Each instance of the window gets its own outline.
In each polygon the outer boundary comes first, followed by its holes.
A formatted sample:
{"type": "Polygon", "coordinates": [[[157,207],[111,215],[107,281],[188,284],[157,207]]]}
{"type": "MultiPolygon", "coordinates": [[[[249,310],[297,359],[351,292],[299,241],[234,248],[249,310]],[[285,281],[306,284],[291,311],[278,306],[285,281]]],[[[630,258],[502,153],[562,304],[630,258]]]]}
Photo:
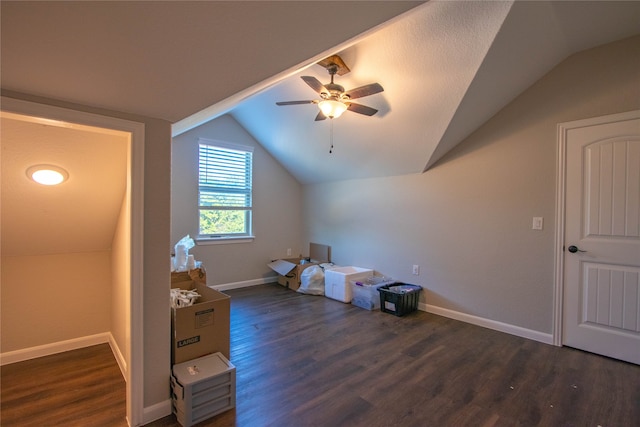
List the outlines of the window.
{"type": "Polygon", "coordinates": [[[199,182],[198,186],[199,224],[199,239],[222,239],[251,237],[252,197],[252,160],[253,148],[219,141],[201,139],[199,141],[199,182]]]}

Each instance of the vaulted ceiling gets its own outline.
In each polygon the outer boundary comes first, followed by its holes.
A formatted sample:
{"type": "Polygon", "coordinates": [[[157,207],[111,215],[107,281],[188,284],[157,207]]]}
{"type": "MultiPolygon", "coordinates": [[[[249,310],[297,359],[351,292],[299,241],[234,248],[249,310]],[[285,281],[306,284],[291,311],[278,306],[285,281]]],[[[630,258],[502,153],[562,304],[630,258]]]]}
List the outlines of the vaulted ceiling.
{"type": "Polygon", "coordinates": [[[1,176],[1,252],[3,256],[26,256],[107,251],[111,249],[118,220],[125,199],[127,180],[127,155],[129,140],[127,133],[35,118],[2,111],[0,115],[1,143],[2,153],[0,164],[1,176]],[[26,177],[28,168],[40,164],[54,165],[67,171],[69,179],[57,186],[43,186],[26,177]]]}
{"type": "MultiPolygon", "coordinates": [[[[361,33],[414,6],[420,2],[272,2],[222,1],[32,2],[2,0],[0,4],[0,76],[3,95],[21,93],[176,122],[279,75],[290,74],[311,57],[361,33]],[[318,31],[331,22],[331,32],[318,31]]],[[[110,249],[125,191],[126,171],[126,141],[100,129],[67,126],[2,112],[0,118],[2,157],[2,256],[17,256],[102,251],[110,249]],[[41,162],[66,168],[70,179],[58,187],[43,187],[27,179],[26,168],[41,162]]]]}
{"type": "Polygon", "coordinates": [[[110,1],[18,1],[4,0],[0,2],[2,71],[1,88],[10,90],[176,122],[280,73],[293,71],[300,63],[421,3],[414,1],[110,1]]]}
{"type": "Polygon", "coordinates": [[[314,105],[276,106],[276,101],[317,99],[316,95],[298,76],[309,75],[328,83],[328,72],[319,65],[313,65],[235,106],[230,113],[302,183],[420,173],[431,167],[456,145],[565,58],[582,50],[640,33],[640,2],[494,2],[431,1],[416,8],[380,29],[330,52],[339,54],[353,71],[335,80],[347,89],[378,81],[385,91],[356,101],[380,110],[376,115],[369,117],[349,112],[336,119],[314,122],[318,107],[314,105]],[[333,153],[328,152],[332,141],[334,145],[333,153]]]}
{"type": "Polygon", "coordinates": [[[188,2],[40,2],[2,1],[1,6],[1,89],[20,92],[173,121],[176,135],[227,112],[246,128],[272,155],[302,183],[413,173],[420,173],[436,163],[443,155],[566,57],[575,52],[640,33],[640,2],[490,1],[382,1],[326,2],[322,1],[188,2]],[[299,77],[307,74],[327,83],[329,75],[315,62],[338,52],[352,71],[335,79],[347,89],[378,81],[385,91],[359,100],[380,111],[372,118],[348,112],[338,119],[315,122],[316,105],[277,107],[275,101],[312,99],[317,95],[299,77]]]}

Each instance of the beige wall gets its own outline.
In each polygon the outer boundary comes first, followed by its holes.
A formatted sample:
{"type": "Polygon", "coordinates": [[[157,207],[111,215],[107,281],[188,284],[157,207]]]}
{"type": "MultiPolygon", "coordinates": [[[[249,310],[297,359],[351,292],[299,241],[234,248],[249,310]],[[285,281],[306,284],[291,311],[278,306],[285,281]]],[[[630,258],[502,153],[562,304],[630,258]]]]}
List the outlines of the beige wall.
{"type": "Polygon", "coordinates": [[[114,236],[110,261],[112,274],[111,291],[110,331],[117,346],[125,361],[129,360],[130,352],[129,346],[130,334],[130,317],[128,308],[131,302],[130,293],[130,283],[131,271],[130,264],[131,254],[130,245],[131,239],[130,202],[130,190],[129,185],[122,203],[114,236]]]}
{"type": "Polygon", "coordinates": [[[2,323],[1,346],[3,353],[108,332],[111,306],[110,294],[111,284],[110,251],[99,252],[29,256],[2,257],[2,286],[1,319],[2,323]]]}
{"type": "Polygon", "coordinates": [[[187,234],[195,238],[198,232],[197,189],[198,138],[202,137],[246,145],[254,147],[253,162],[253,212],[254,216],[253,229],[255,240],[249,243],[197,246],[190,251],[198,261],[202,261],[207,273],[207,281],[209,285],[225,284],[269,277],[274,274],[266,265],[270,260],[286,257],[286,249],[291,247],[293,255],[298,255],[301,251],[306,254],[308,250],[301,247],[301,185],[267,153],[232,117],[226,115],[175,138],[172,147],[172,173],[171,240],[173,245],[187,234]]]}
{"type": "MultiPolygon", "coordinates": [[[[168,309],[169,299],[170,277],[168,271],[170,248],[169,242],[170,216],[170,171],[171,125],[167,121],[101,109],[7,91],[2,91],[4,96],[86,112],[138,122],[145,124],[144,157],[144,239],[143,252],[144,260],[143,271],[144,283],[134,283],[133,286],[143,286],[144,318],[143,332],[144,406],[149,407],[162,402],[166,402],[168,398],[170,363],[170,313],[168,309]]],[[[109,258],[106,265],[110,266],[109,258]]]]}
{"type": "Polygon", "coordinates": [[[169,300],[170,278],[169,270],[170,250],[169,234],[170,230],[170,214],[171,128],[170,123],[166,121],[133,116],[128,119],[145,123],[144,180],[144,271],[143,296],[144,308],[143,345],[144,357],[143,361],[144,377],[144,408],[163,402],[168,400],[170,365],[170,319],[169,300]]]}
{"type": "Polygon", "coordinates": [[[468,138],[427,173],[387,178],[349,181],[306,186],[304,190],[304,216],[308,229],[304,239],[331,244],[334,263],[374,268],[400,280],[425,286],[422,301],[432,305],[545,333],[551,333],[552,322],[557,123],[616,113],[640,108],[640,36],[580,53],[567,59],[521,95],[468,138]],[[533,216],[544,216],[544,229],[538,232],[531,229],[533,216]],[[411,275],[412,264],[420,264],[420,276],[411,275]]]}

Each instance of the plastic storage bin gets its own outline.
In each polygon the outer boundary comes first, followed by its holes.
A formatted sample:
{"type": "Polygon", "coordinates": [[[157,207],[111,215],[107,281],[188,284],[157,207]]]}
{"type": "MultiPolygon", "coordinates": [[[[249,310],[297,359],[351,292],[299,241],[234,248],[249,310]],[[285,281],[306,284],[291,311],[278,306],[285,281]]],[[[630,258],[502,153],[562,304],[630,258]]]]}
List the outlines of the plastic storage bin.
{"type": "Polygon", "coordinates": [[[380,300],[378,288],[385,285],[396,282],[392,279],[384,276],[372,276],[364,278],[350,281],[352,292],[352,298],[351,303],[359,307],[369,310],[376,310],[380,308],[380,300]]]}
{"type": "Polygon", "coordinates": [[[222,353],[218,352],[210,355],[178,364],[173,366],[171,378],[172,396],[172,410],[180,424],[184,427],[188,427],[235,407],[236,397],[236,367],[226,359],[222,353]]]}
{"type": "Polygon", "coordinates": [[[325,296],[346,303],[350,303],[352,299],[352,291],[350,281],[373,276],[373,270],[370,269],[352,266],[345,266],[325,270],[325,296]]]}
{"type": "Polygon", "coordinates": [[[380,306],[381,311],[399,316],[402,316],[417,310],[419,295],[422,289],[420,286],[398,282],[379,287],[380,306]]]}

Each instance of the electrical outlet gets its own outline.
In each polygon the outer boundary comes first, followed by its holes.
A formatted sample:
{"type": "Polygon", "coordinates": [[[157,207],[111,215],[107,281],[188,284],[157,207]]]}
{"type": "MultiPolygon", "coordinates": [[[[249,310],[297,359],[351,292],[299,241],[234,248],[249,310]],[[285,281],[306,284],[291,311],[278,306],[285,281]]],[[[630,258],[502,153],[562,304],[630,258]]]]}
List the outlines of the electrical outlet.
{"type": "Polygon", "coordinates": [[[287,256],[291,256],[292,253],[291,248],[287,248],[287,256]]]}
{"type": "Polygon", "coordinates": [[[412,274],[415,275],[419,275],[419,265],[413,265],[412,274]]]}

